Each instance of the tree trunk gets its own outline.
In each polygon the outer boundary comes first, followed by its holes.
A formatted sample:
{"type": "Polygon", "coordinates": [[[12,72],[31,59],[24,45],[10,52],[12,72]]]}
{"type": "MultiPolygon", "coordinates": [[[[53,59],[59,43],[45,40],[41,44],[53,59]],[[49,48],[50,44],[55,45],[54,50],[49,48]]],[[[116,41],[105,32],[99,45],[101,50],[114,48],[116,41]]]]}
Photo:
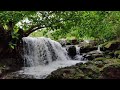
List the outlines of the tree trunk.
{"type": "MultiPolygon", "coordinates": [[[[12,33],[14,32],[13,27],[14,27],[10,22],[8,25],[8,28],[9,26],[8,30],[5,30],[1,24],[0,27],[0,61],[6,59],[6,57],[8,61],[9,59],[12,60],[9,58],[12,58],[16,61],[13,63],[19,66],[23,66],[23,61],[22,56],[21,54],[23,50],[21,49],[23,49],[22,38],[25,37],[30,36],[28,35],[35,31],[39,29],[43,28],[45,27],[42,27],[38,25],[39,26],[34,26],[29,29],[26,31],[22,30],[24,29],[19,29],[17,33],[18,37],[17,35],[17,38],[12,38],[12,33]],[[15,47],[13,48],[10,47],[10,44],[15,44],[15,47]]],[[[8,62],[12,62],[14,61],[10,61],[8,62]]]]}
{"type": "MultiPolygon", "coordinates": [[[[16,68],[14,67],[18,68],[16,67],[22,67],[23,65],[23,59],[22,59],[20,51],[22,51],[22,45],[21,41],[23,36],[23,34],[21,33],[18,38],[20,39],[13,39],[12,36],[11,32],[7,30],[4,30],[0,29],[0,64],[1,62],[7,64],[8,64],[8,66],[16,68]],[[12,43],[16,44],[16,47],[15,48],[11,48],[9,44],[12,43]],[[8,60],[10,61],[5,61],[8,60]],[[12,64],[10,63],[13,62],[12,64]]],[[[20,33],[20,32],[21,31],[17,32],[20,33]]]]}

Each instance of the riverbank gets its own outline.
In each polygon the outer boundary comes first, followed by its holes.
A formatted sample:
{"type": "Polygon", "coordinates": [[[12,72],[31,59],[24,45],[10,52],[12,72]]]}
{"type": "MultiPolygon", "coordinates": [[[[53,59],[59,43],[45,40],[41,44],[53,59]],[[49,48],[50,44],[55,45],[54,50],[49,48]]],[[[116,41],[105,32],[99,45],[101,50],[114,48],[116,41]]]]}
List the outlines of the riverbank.
{"type": "MultiPolygon", "coordinates": [[[[92,45],[86,45],[84,46],[79,50],[79,48],[76,48],[76,45],[70,45],[67,50],[68,54],[71,55],[71,58],[75,58],[73,57],[77,54],[81,54],[85,59],[83,59],[83,61],[87,59],[88,61],[87,63],[78,63],[71,66],[68,64],[67,66],[58,68],[57,70],[57,68],[52,71],[51,70],[51,75],[49,72],[49,75],[45,78],[43,79],[119,79],[120,77],[120,46],[119,48],[120,44],[119,41],[112,41],[100,45],[101,47],[97,49],[97,48],[92,45]],[[77,52],[79,51],[82,51],[81,53],[77,52]],[[98,50],[101,49],[102,51],[98,50]]],[[[36,78],[30,75],[27,75],[14,73],[16,69],[11,70],[7,65],[7,67],[3,66],[5,65],[5,62],[2,66],[1,64],[1,79],[36,79],[36,78]]],[[[8,59],[9,65],[15,68],[16,66],[13,65],[13,62],[9,62],[10,61],[8,59]]],[[[51,67],[62,65],[60,64],[51,64],[51,67]]],[[[41,70],[40,67],[39,69],[38,67],[37,69],[40,74],[41,70]]],[[[35,73],[30,70],[29,69],[30,73],[35,73]]],[[[46,70],[48,70],[49,69],[47,66],[46,70]]],[[[42,70],[44,74],[44,72],[46,71],[42,70]]],[[[69,64],[69,61],[68,62],[69,64]]]]}
{"type": "Polygon", "coordinates": [[[119,79],[120,77],[120,59],[103,58],[102,58],[97,58],[92,61],[87,61],[89,62],[82,64],[84,63],[80,63],[69,67],[61,68],[51,73],[51,75],[50,75],[45,79],[119,79]]]}
{"type": "Polygon", "coordinates": [[[89,46],[83,48],[82,52],[84,52],[82,53],[87,55],[84,55],[88,57],[85,57],[89,59],[89,61],[88,62],[83,64],[84,63],[80,63],[69,67],[61,68],[51,73],[51,75],[50,75],[45,79],[120,79],[120,42],[119,40],[115,40],[113,41],[107,42],[103,44],[101,44],[101,50],[102,50],[101,52],[97,50],[90,51],[91,47],[87,47],[89,46]]]}

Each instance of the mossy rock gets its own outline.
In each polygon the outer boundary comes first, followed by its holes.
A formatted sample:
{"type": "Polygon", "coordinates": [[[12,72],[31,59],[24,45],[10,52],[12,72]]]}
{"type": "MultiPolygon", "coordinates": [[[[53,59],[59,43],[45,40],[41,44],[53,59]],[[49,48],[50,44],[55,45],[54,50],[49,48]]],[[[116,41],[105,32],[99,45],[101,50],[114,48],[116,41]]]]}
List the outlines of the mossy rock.
{"type": "Polygon", "coordinates": [[[106,67],[101,71],[102,75],[102,79],[120,79],[120,64],[112,64],[114,65],[110,65],[106,67]]]}
{"type": "Polygon", "coordinates": [[[114,52],[114,56],[117,58],[120,58],[120,50],[118,50],[114,52]]]}
{"type": "Polygon", "coordinates": [[[120,50],[120,41],[116,40],[112,41],[108,42],[109,43],[105,45],[105,49],[106,48],[110,50],[120,50]]]}
{"type": "Polygon", "coordinates": [[[103,57],[99,57],[97,58],[93,59],[96,61],[103,61],[107,59],[103,57]]]}
{"type": "Polygon", "coordinates": [[[91,43],[81,42],[79,46],[80,46],[80,53],[85,53],[95,50],[97,50],[97,46],[92,45],[91,43]]]}
{"type": "Polygon", "coordinates": [[[109,58],[112,58],[114,57],[114,52],[112,51],[107,54],[111,57],[109,58]]]}
{"type": "Polygon", "coordinates": [[[100,44],[101,47],[105,47],[108,43],[109,42],[104,42],[106,43],[100,44]]]}
{"type": "Polygon", "coordinates": [[[104,67],[105,64],[107,64],[102,61],[97,61],[95,62],[94,62],[97,67],[100,68],[104,67]]]}
{"type": "Polygon", "coordinates": [[[51,73],[51,75],[47,76],[46,80],[47,79],[83,79],[84,77],[84,75],[82,71],[77,68],[70,68],[72,69],[68,68],[62,68],[60,69],[59,69],[51,73]]]}
{"type": "Polygon", "coordinates": [[[113,53],[115,54],[119,54],[120,56],[120,50],[118,50],[113,53]]]}
{"type": "Polygon", "coordinates": [[[63,68],[61,68],[57,70],[52,72],[51,75],[50,75],[45,79],[99,79],[114,78],[119,78],[120,76],[119,77],[120,72],[119,74],[120,70],[119,71],[120,67],[120,59],[109,58],[99,57],[100,58],[96,58],[92,61],[87,61],[89,62],[82,64],[84,63],[79,63],[75,65],[63,68]],[[117,73],[117,74],[115,73],[116,71],[117,73]],[[118,69],[115,69],[116,68],[118,69]],[[116,75],[118,76],[115,76],[116,75]]]}
{"type": "Polygon", "coordinates": [[[85,68],[80,68],[80,71],[81,69],[85,76],[84,78],[88,77],[94,79],[98,78],[99,74],[99,69],[98,71],[96,67],[96,71],[95,69],[92,68],[94,67],[90,68],[90,66],[85,68]]]}

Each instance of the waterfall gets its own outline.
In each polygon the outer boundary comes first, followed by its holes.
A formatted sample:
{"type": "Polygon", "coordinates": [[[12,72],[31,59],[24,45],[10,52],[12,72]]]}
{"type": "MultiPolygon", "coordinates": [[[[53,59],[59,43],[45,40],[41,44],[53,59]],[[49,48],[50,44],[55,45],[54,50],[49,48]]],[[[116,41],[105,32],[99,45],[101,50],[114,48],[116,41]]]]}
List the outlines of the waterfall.
{"type": "Polygon", "coordinates": [[[96,50],[100,51],[100,45],[98,45],[98,49],[96,50]]]}
{"type": "MultiPolygon", "coordinates": [[[[19,74],[30,75],[32,75],[34,78],[43,79],[53,71],[59,69],[57,68],[65,67],[69,66],[74,65],[77,63],[83,62],[84,63],[85,61],[76,60],[72,60],[70,59],[66,50],[66,49],[61,46],[61,44],[55,41],[50,39],[51,38],[39,37],[35,38],[31,37],[24,37],[23,40],[23,58],[25,63],[23,64],[25,64],[22,70],[18,71],[19,74]]],[[[78,51],[79,47],[77,50],[77,53],[79,53],[78,51]]],[[[82,59],[80,58],[79,58],[77,59],[82,59]]]]}
{"type": "Polygon", "coordinates": [[[75,48],[76,46],[76,56],[73,58],[76,60],[83,60],[85,58],[81,56],[80,53],[80,46],[79,48],[76,44],[75,48]]]}
{"type": "Polygon", "coordinates": [[[97,51],[100,53],[102,53],[100,49],[101,46],[99,44],[98,47],[97,51]]]}

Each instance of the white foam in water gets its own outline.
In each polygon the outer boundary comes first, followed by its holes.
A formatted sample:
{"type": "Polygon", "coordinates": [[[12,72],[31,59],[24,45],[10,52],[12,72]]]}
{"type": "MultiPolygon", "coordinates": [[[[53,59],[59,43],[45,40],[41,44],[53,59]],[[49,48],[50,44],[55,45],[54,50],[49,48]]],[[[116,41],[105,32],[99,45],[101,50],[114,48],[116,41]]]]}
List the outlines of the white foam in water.
{"type": "Polygon", "coordinates": [[[83,61],[78,61],[74,60],[76,61],[72,60],[67,60],[69,61],[56,61],[51,63],[51,64],[44,66],[38,65],[40,66],[32,67],[28,67],[24,68],[24,70],[19,71],[19,73],[29,75],[33,75],[34,78],[43,79],[53,71],[57,70],[59,68],[68,66],[75,65],[77,63],[79,63],[83,61]]]}
{"type": "Polygon", "coordinates": [[[54,41],[49,38],[42,37],[36,38],[29,37],[25,37],[24,39],[23,37],[23,47],[24,45],[23,50],[24,50],[23,54],[23,58],[25,62],[25,66],[26,66],[28,67],[24,67],[23,70],[20,70],[19,73],[22,74],[35,76],[33,77],[36,78],[43,79],[53,71],[59,69],[57,68],[65,67],[69,66],[74,65],[77,63],[83,62],[83,63],[87,61],[81,61],[81,55],[79,59],[78,57],[77,60],[70,60],[69,56],[68,56],[67,52],[58,42],[54,41]]]}

